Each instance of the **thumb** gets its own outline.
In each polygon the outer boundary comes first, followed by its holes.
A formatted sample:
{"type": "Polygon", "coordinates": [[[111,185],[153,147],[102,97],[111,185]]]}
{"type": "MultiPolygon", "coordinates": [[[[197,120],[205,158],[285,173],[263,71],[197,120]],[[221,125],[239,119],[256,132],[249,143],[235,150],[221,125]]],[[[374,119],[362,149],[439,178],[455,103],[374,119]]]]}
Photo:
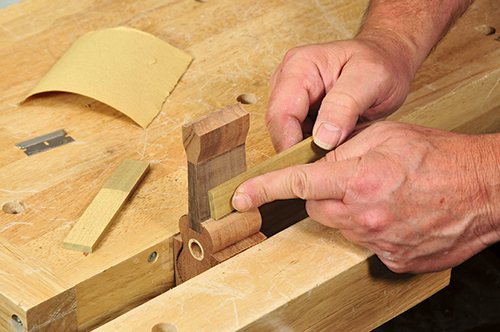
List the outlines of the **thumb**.
{"type": "Polygon", "coordinates": [[[347,180],[354,170],[355,166],[351,160],[344,160],[339,162],[333,162],[319,161],[313,164],[299,165],[268,173],[248,180],[240,185],[236,190],[232,200],[233,207],[240,211],[245,211],[254,209],[264,204],[275,200],[299,198],[306,200],[336,199],[340,200],[345,196],[347,180]]]}
{"type": "Polygon", "coordinates": [[[359,117],[374,104],[377,99],[378,91],[377,84],[371,76],[360,70],[351,70],[347,63],[340,77],[323,99],[313,130],[313,135],[315,143],[323,149],[330,150],[334,148],[344,141],[352,132],[354,129],[359,117]]]}

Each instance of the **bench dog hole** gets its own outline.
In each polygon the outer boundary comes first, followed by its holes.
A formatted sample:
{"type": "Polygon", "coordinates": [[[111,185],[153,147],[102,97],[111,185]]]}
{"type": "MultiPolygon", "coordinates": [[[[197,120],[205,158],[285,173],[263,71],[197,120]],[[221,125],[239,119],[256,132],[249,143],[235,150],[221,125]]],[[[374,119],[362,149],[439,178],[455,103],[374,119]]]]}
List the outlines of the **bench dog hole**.
{"type": "Polygon", "coordinates": [[[257,103],[258,99],[257,98],[254,94],[249,93],[245,93],[240,95],[236,98],[239,103],[250,105],[248,104],[253,104],[257,103]]]}
{"type": "Polygon", "coordinates": [[[160,323],[153,326],[153,327],[151,332],[178,332],[178,330],[176,326],[170,323],[160,323]]]}
{"type": "Polygon", "coordinates": [[[19,201],[14,200],[6,203],[2,206],[2,211],[8,214],[18,214],[24,212],[26,208],[24,203],[19,201]]]}
{"type": "Polygon", "coordinates": [[[478,32],[479,32],[487,36],[488,36],[492,35],[496,33],[496,29],[494,27],[486,25],[482,25],[475,28],[478,32]]]}
{"type": "Polygon", "coordinates": [[[156,262],[156,261],[158,257],[158,253],[155,251],[153,251],[148,257],[148,261],[149,263],[153,263],[156,262]]]}
{"type": "Polygon", "coordinates": [[[23,324],[21,320],[17,315],[13,314],[11,317],[12,323],[13,326],[16,331],[23,331],[25,330],[23,324]]]}

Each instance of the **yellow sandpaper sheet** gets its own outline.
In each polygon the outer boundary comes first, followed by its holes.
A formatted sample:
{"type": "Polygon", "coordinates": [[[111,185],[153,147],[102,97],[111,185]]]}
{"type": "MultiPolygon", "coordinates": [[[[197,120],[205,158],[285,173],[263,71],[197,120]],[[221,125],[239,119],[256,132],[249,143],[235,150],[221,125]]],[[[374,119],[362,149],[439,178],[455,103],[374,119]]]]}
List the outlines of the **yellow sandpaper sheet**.
{"type": "Polygon", "coordinates": [[[30,92],[25,99],[36,94],[51,91],[61,91],[84,95],[104,103],[124,113],[145,129],[159,112],[165,100],[186,70],[192,60],[191,56],[152,35],[139,30],[124,27],[89,32],[78,38],[62,57],[57,61],[49,71],[36,85],[30,92]]]}

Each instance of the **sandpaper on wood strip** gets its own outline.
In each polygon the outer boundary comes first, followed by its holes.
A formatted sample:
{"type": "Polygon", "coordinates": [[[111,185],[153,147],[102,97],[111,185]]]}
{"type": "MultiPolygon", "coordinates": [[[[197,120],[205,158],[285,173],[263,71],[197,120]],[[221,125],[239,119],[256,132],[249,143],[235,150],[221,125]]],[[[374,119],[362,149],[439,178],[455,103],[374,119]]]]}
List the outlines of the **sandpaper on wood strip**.
{"type": "Polygon", "coordinates": [[[106,104],[125,114],[144,128],[148,126],[154,118],[160,111],[165,100],[186,70],[192,60],[191,56],[152,35],[139,30],[122,27],[89,32],[78,38],[66,52],[28,94],[25,99],[36,94],[51,91],[60,91],[74,93],[90,97],[106,104]]]}
{"type": "Polygon", "coordinates": [[[295,165],[310,163],[319,159],[325,155],[328,151],[321,149],[314,144],[312,136],[308,138],[262,163],[242,173],[212,189],[208,193],[209,197],[211,217],[216,220],[225,216],[234,211],[231,201],[235,191],[240,184],[249,179],[263,174],[281,169],[295,165]]]}
{"type": "Polygon", "coordinates": [[[77,222],[62,244],[65,248],[90,253],[93,251],[104,234],[124,205],[126,201],[138,185],[149,169],[149,162],[130,160],[124,159],[91,203],[82,216],[77,222]]]}
{"type": "MultiPolygon", "coordinates": [[[[232,198],[239,185],[251,178],[271,172],[297,165],[315,162],[325,156],[329,151],[322,149],[315,144],[311,136],[286,150],[272,157],[260,164],[240,174],[208,191],[210,207],[210,213],[212,218],[217,220],[227,215],[235,210],[232,204],[232,198]]],[[[348,139],[353,137],[362,130],[375,123],[386,120],[384,117],[373,121],[367,121],[358,123],[351,134],[348,139]]]]}

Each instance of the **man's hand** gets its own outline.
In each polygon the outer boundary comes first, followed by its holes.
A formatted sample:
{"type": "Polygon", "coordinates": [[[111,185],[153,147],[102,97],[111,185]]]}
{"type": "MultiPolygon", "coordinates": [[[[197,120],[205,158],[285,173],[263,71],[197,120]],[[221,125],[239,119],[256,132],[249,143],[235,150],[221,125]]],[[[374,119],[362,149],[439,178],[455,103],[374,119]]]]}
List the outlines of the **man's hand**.
{"type": "Polygon", "coordinates": [[[307,210],[312,218],[329,226],[339,228],[347,238],[374,251],[388,267],[397,272],[421,272],[439,270],[456,265],[499,239],[500,219],[500,180],[496,157],[500,138],[496,136],[467,136],[421,127],[392,123],[382,123],[373,125],[340,146],[352,132],[358,120],[373,120],[389,115],[404,102],[415,74],[431,50],[474,0],[458,0],[444,3],[438,0],[370,0],[365,19],[358,35],[351,40],[298,47],[289,51],[271,78],[271,96],[265,118],[275,149],[280,152],[299,142],[307,135],[313,135],[315,143],[326,150],[339,147],[318,163],[293,167],[251,179],[238,187],[232,205],[239,210],[251,209],[273,200],[299,197],[307,200],[307,210]]]}
{"type": "Polygon", "coordinates": [[[369,127],[331,152],[323,159],[313,164],[297,166],[266,174],[247,181],[237,189],[232,203],[238,210],[248,210],[277,199],[301,198],[307,200],[306,208],[312,218],[328,226],[340,229],[346,238],[370,249],[393,271],[418,273],[440,270],[455,266],[500,239],[500,195],[494,185],[500,183],[495,147],[498,143],[498,137],[492,135],[472,136],[452,133],[424,127],[392,122],[382,122],[369,127]]]}
{"type": "Polygon", "coordinates": [[[444,3],[439,0],[370,0],[364,21],[358,34],[354,39],[318,45],[310,45],[294,48],[289,51],[271,78],[271,95],[266,116],[266,121],[275,149],[280,152],[301,141],[305,135],[313,135],[317,145],[328,150],[340,145],[350,134],[359,118],[372,120],[388,115],[397,109],[406,98],[410,84],[420,66],[435,45],[470,5],[474,0],[457,0],[444,3]]]}
{"type": "Polygon", "coordinates": [[[299,142],[306,136],[312,134],[317,145],[328,150],[337,146],[351,133],[359,118],[371,120],[388,115],[394,111],[404,102],[416,70],[410,67],[409,62],[399,53],[397,47],[386,47],[391,44],[388,38],[384,48],[374,41],[360,37],[353,40],[333,42],[326,44],[298,47],[290,50],[271,78],[271,95],[266,116],[266,121],[275,149],[280,152],[299,142]]]}

